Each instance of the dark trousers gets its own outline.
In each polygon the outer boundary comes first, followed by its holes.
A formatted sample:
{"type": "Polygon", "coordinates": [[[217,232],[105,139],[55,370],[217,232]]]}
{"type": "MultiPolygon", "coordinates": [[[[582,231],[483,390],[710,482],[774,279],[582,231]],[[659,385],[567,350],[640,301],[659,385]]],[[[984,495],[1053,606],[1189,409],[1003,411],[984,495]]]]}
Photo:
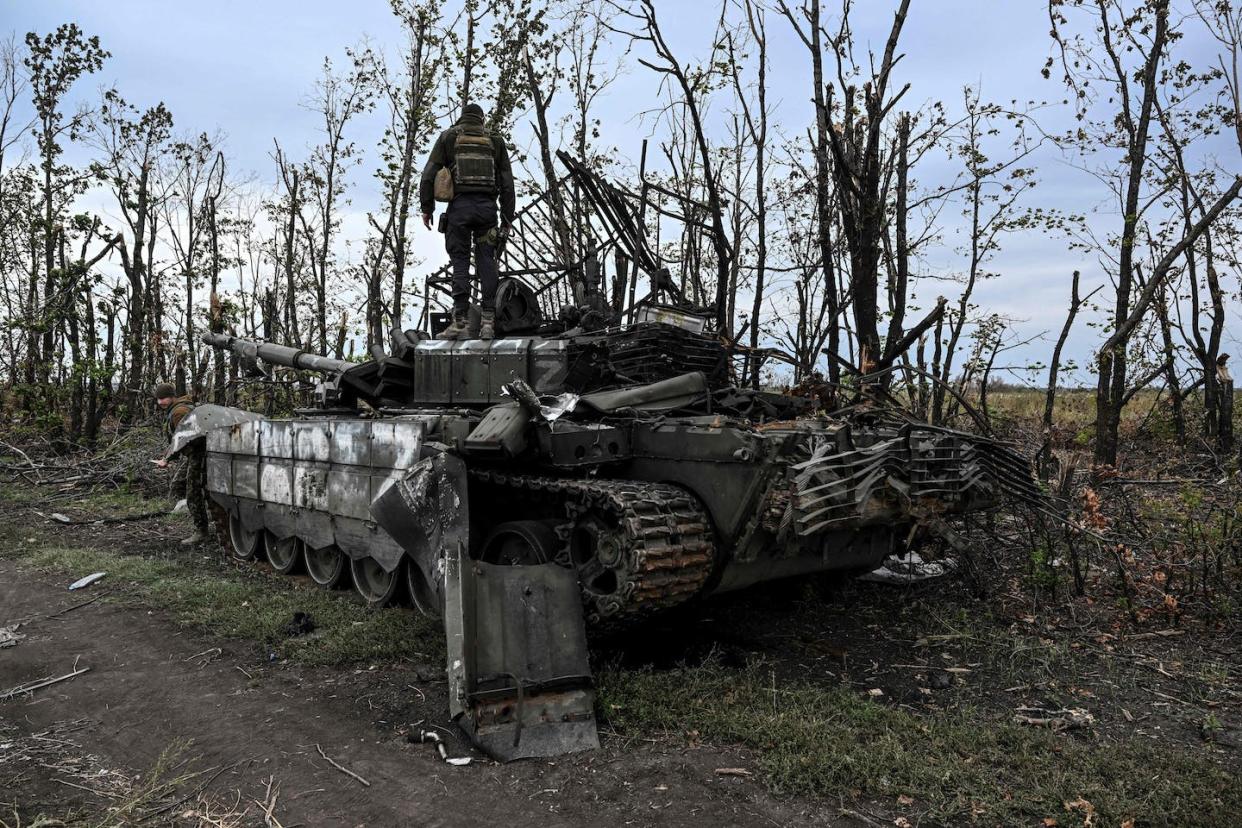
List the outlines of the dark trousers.
{"type": "Polygon", "coordinates": [[[449,255],[453,273],[452,292],[455,310],[465,310],[469,303],[471,250],[473,246],[477,274],[480,280],[482,309],[494,309],[498,278],[495,256],[494,235],[489,239],[484,239],[497,225],[497,209],[495,196],[483,193],[464,193],[457,196],[449,203],[445,218],[446,249],[449,255]]]}

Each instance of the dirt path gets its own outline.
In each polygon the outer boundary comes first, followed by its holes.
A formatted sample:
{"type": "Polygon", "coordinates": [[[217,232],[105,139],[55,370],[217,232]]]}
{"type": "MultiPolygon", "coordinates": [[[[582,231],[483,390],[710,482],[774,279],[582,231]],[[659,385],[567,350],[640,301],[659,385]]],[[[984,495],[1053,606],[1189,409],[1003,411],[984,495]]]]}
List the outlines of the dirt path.
{"type": "MultiPolygon", "coordinates": [[[[401,669],[378,671],[313,669],[257,663],[252,646],[179,631],[158,613],[97,602],[52,619],[44,616],[91,597],[64,591],[64,586],[0,560],[0,626],[28,617],[19,646],[0,650],[0,689],[41,677],[66,674],[76,662],[91,672],[0,705],[0,802],[17,801],[24,815],[61,813],[73,806],[101,807],[99,797],[59,782],[55,769],[5,761],[4,743],[70,722],[88,720],[68,738],[105,765],[139,774],[152,766],[166,748],[180,740],[193,741],[185,753],[196,770],[227,768],[209,786],[220,801],[248,803],[253,824],[263,824],[255,800],[264,800],[269,777],[281,788],[275,815],[284,826],[505,825],[848,825],[857,823],[832,819],[833,807],[771,798],[749,779],[716,775],[715,768],[746,766],[752,758],[738,752],[607,738],[601,751],[551,762],[530,761],[501,766],[477,756],[469,767],[449,767],[434,758],[428,746],[406,744],[396,728],[423,718],[445,725],[442,700],[403,689],[414,678],[401,669]],[[402,722],[381,719],[370,696],[407,699],[402,722]],[[319,755],[317,744],[333,759],[371,782],[367,788],[334,768],[319,755]]],[[[463,754],[463,745],[450,736],[451,750],[463,754]]]]}

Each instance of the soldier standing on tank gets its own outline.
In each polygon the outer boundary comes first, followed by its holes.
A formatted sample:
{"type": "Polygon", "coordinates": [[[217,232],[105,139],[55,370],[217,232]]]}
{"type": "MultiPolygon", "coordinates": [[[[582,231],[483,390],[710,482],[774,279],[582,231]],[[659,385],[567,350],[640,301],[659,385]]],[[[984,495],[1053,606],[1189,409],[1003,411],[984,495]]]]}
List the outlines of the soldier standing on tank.
{"type": "MultiPolygon", "coordinates": [[[[192,443],[185,448],[186,461],[180,465],[174,478],[174,486],[184,483],[186,503],[195,527],[194,533],[181,541],[182,545],[194,545],[206,540],[209,534],[210,524],[206,506],[206,465],[205,448],[201,440],[192,443]]],[[[157,405],[164,413],[164,432],[171,445],[172,437],[181,423],[196,407],[190,395],[177,396],[174,386],[168,383],[159,383],[153,392],[157,405]]],[[[170,452],[166,452],[164,456],[154,462],[160,469],[168,466],[170,452]]]]}
{"type": "Polygon", "coordinates": [[[451,199],[440,223],[452,267],[453,320],[451,324],[441,335],[441,339],[459,339],[467,336],[469,308],[471,250],[473,246],[477,272],[481,285],[481,312],[480,339],[493,339],[495,334],[495,301],[498,279],[495,257],[497,245],[512,223],[515,209],[515,194],[511,165],[504,140],[484,127],[484,111],[476,104],[467,104],[458,122],[441,134],[433,147],[420,181],[420,203],[424,227],[431,229],[435,201],[449,195],[437,182],[437,175],[446,169],[451,175],[451,199]],[[501,227],[497,227],[497,201],[499,197],[501,227]]]}

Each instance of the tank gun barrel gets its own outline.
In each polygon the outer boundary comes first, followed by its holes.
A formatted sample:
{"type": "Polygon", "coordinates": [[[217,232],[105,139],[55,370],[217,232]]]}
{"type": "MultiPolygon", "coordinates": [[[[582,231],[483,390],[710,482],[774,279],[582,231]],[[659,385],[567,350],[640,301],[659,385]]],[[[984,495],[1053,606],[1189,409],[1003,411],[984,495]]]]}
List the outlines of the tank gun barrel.
{"type": "Polygon", "coordinates": [[[355,364],[350,362],[331,358],[276,343],[244,339],[220,333],[207,333],[202,338],[203,342],[216,348],[230,350],[245,360],[262,360],[268,363],[329,374],[341,374],[355,364]]]}

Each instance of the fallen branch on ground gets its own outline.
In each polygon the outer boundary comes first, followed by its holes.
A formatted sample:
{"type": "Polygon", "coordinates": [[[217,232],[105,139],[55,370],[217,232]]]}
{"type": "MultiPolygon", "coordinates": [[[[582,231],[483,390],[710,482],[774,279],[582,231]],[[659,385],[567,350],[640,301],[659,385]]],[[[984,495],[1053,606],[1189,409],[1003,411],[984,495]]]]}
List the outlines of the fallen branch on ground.
{"type": "Polygon", "coordinates": [[[73,605],[53,613],[44,616],[49,619],[59,617],[76,610],[94,603],[109,594],[111,590],[107,590],[86,601],[73,605]]]}
{"type": "Polygon", "coordinates": [[[1047,727],[1056,732],[1084,728],[1094,724],[1094,716],[1084,709],[1064,709],[1052,711],[1039,708],[1019,707],[1013,719],[1015,723],[1041,727],[1047,727]]]}
{"type": "Polygon", "coordinates": [[[320,755],[331,765],[343,773],[355,779],[366,787],[370,787],[370,782],[354,772],[344,767],[329,757],[325,753],[318,743],[315,746],[320,755]]]}
{"type": "Polygon", "coordinates": [[[0,694],[0,701],[7,700],[67,680],[90,671],[90,667],[85,667],[65,675],[53,678],[42,679],[16,686],[0,694]]]}

